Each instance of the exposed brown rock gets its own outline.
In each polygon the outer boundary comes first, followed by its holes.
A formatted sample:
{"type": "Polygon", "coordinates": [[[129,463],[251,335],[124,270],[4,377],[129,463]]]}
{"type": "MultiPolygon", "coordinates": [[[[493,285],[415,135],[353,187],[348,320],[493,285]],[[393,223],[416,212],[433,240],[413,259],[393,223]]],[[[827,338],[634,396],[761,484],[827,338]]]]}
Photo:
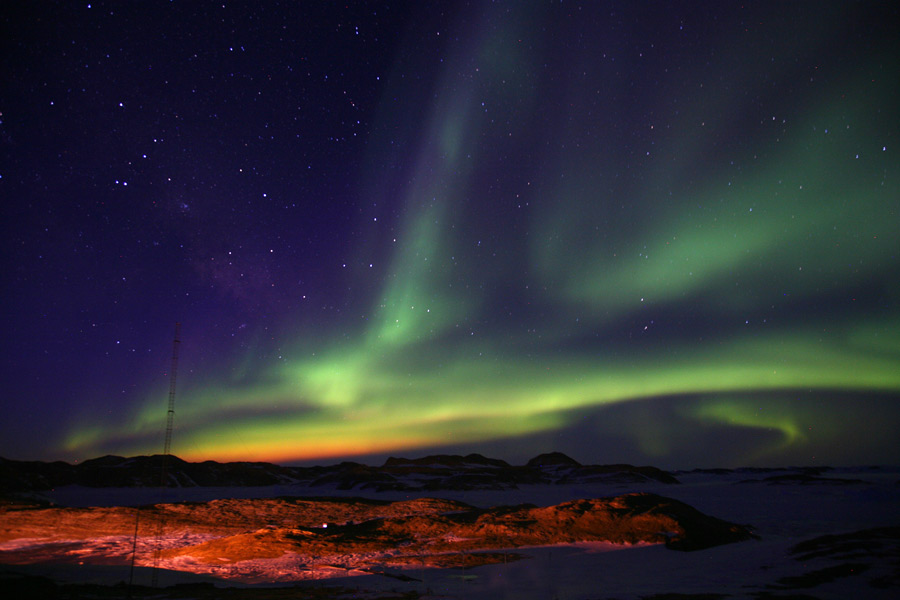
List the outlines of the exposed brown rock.
{"type": "Polygon", "coordinates": [[[664,543],[671,549],[695,550],[719,544],[748,539],[751,535],[745,528],[710,517],[681,502],[652,494],[631,494],[612,498],[573,501],[550,507],[523,506],[482,509],[456,504],[447,512],[424,510],[390,510],[394,515],[364,520],[361,514],[360,522],[319,528],[285,528],[263,529],[209,541],[199,545],[170,550],[168,556],[188,555],[199,560],[240,560],[275,557],[288,552],[321,557],[389,552],[413,556],[417,555],[590,541],[603,541],[621,544],[664,543]]]}
{"type": "Polygon", "coordinates": [[[131,537],[138,522],[138,535],[149,542],[158,534],[161,521],[170,540],[160,556],[164,559],[190,558],[188,570],[217,569],[243,561],[288,558],[309,569],[328,567],[360,571],[402,566],[415,567],[427,566],[460,567],[516,560],[519,556],[507,550],[521,547],[597,541],[619,544],[663,543],[670,549],[691,550],[747,539],[752,536],[745,528],[708,516],[679,501],[652,494],[640,493],[607,498],[576,500],[545,508],[529,505],[477,508],[461,502],[429,498],[390,502],[358,498],[317,498],[232,499],[147,506],[139,509],[126,507],[96,508],[0,508],[0,542],[26,538],[38,543],[25,544],[21,549],[0,552],[0,562],[12,564],[74,560],[105,564],[127,564],[131,551],[119,541],[110,546],[96,541],[107,536],[131,537]]]}

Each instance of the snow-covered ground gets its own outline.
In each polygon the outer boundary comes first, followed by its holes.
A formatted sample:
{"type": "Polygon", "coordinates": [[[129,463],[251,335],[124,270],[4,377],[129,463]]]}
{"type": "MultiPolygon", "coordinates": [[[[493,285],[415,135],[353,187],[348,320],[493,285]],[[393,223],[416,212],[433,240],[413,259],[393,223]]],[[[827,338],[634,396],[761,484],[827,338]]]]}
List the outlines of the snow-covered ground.
{"type": "MultiPolygon", "coordinates": [[[[524,486],[517,490],[433,491],[424,495],[459,500],[479,507],[527,503],[550,505],[577,498],[612,496],[632,491],[647,491],[678,499],[709,515],[753,527],[759,539],[690,552],[673,551],[661,546],[622,547],[599,543],[517,549],[509,551],[529,558],[467,569],[386,569],[388,576],[350,572],[291,554],[279,558],[209,566],[193,564],[188,556],[159,563],[170,570],[160,575],[160,584],[195,580],[198,573],[220,580],[225,577],[251,583],[315,580],[303,585],[339,585],[366,591],[417,591],[427,598],[596,600],[610,598],[630,599],[665,593],[698,594],[728,594],[734,598],[780,597],[801,594],[814,598],[896,598],[900,589],[900,549],[896,537],[879,548],[862,549],[850,556],[821,555],[801,561],[788,552],[797,543],[824,535],[843,534],[870,528],[900,525],[900,469],[836,469],[811,479],[763,481],[778,472],[679,473],[680,486],[652,482],[628,485],[524,486]],[[806,582],[796,577],[813,574],[806,582]]],[[[147,490],[64,488],[46,494],[57,503],[71,505],[124,505],[158,501],[208,500],[217,497],[327,496],[364,496],[390,500],[410,498],[410,493],[378,493],[274,485],[266,488],[184,489],[167,491],[168,498],[147,498],[147,490]]],[[[63,581],[92,581],[110,583],[127,580],[127,569],[78,563],[78,555],[69,555],[67,560],[41,565],[16,565],[15,570],[49,575],[63,581]]],[[[131,552],[131,539],[96,539],[96,550],[119,559],[131,552]]],[[[37,552],[40,540],[15,540],[17,550],[31,545],[37,552]]],[[[164,539],[166,546],[185,545],[186,539],[164,539]]],[[[138,576],[150,579],[145,570],[138,576]]]]}

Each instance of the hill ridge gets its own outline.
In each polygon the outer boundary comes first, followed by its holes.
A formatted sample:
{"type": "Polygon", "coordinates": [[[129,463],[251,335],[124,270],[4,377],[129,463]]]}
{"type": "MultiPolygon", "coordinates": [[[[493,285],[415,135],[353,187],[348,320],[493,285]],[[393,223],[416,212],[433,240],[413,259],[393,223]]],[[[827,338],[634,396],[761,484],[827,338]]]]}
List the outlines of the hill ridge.
{"type": "MultiPolygon", "coordinates": [[[[511,465],[505,461],[473,453],[467,455],[439,454],[416,458],[390,457],[380,467],[354,462],[345,462],[330,466],[295,467],[263,462],[244,461],[220,463],[215,461],[189,462],[173,455],[167,458],[167,487],[247,487],[277,485],[300,485],[314,487],[379,491],[419,491],[483,489],[515,489],[521,485],[537,484],[614,483],[636,483],[650,481],[672,484],[679,482],[672,474],[652,466],[635,466],[627,464],[599,465],[583,465],[561,453],[540,454],[523,465],[511,465]]],[[[40,491],[70,485],[98,488],[115,487],[159,487],[164,456],[158,455],[125,457],[106,455],[74,464],[64,462],[18,461],[0,457],[0,492],[8,493],[40,491]]]]}

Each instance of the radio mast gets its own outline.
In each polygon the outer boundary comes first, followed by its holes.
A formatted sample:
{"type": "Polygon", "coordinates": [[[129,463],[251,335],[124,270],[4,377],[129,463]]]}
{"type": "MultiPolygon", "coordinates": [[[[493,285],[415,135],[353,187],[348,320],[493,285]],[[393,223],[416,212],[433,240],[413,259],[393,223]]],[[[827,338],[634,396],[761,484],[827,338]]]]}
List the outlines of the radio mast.
{"type": "MultiPolygon", "coordinates": [[[[161,458],[160,479],[160,489],[163,490],[167,485],[167,465],[170,454],[173,428],[177,366],[180,340],[180,323],[176,321],[171,365],[165,438],[163,454],[161,458]]],[[[159,514],[159,520],[157,525],[156,546],[152,576],[152,587],[158,587],[158,569],[162,548],[162,538],[165,522],[165,513],[161,510],[159,514]]]]}
{"type": "Polygon", "coordinates": [[[172,433],[173,428],[176,379],[179,345],[180,323],[176,321],[171,366],[167,418],[163,458],[163,467],[161,475],[161,486],[165,486],[166,471],[165,473],[166,459],[170,453],[172,433]]]}

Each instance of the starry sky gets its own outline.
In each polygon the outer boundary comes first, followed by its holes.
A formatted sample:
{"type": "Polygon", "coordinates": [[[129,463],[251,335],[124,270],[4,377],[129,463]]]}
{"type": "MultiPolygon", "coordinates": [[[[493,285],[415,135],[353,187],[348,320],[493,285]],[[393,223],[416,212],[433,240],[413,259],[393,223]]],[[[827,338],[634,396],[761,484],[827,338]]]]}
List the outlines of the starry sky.
{"type": "Polygon", "coordinates": [[[515,463],[554,449],[586,463],[629,462],[671,468],[804,464],[896,464],[900,412],[900,63],[899,8],[892,2],[268,2],[6,2],[0,10],[0,226],[2,332],[0,457],[76,461],[107,454],[130,455],[162,452],[176,321],[180,324],[172,453],[189,460],[262,460],[287,464],[377,462],[387,456],[479,452],[515,463]]]}

